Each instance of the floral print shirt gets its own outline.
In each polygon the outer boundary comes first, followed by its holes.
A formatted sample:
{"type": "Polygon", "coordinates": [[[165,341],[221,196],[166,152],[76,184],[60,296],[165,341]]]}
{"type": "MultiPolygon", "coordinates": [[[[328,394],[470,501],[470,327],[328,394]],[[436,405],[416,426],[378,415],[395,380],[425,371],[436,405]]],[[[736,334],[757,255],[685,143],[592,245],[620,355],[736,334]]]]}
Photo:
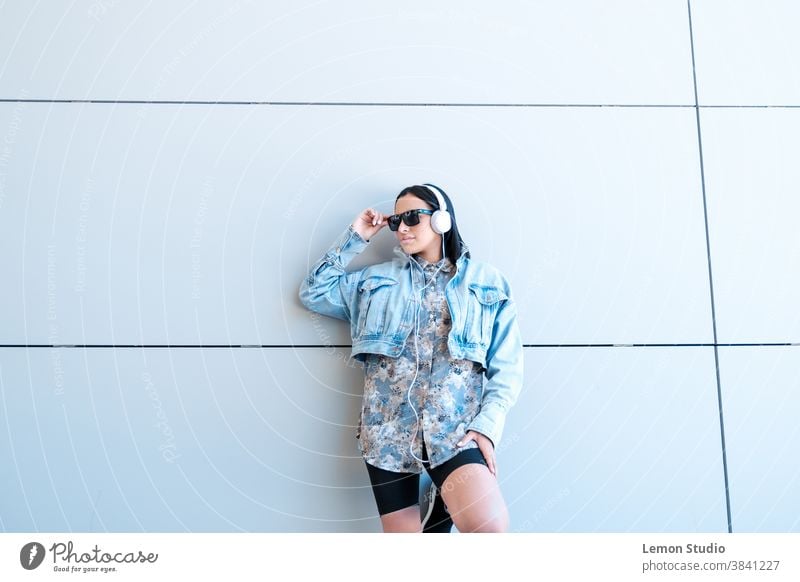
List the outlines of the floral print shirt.
{"type": "Polygon", "coordinates": [[[410,333],[400,357],[394,358],[378,354],[368,354],[365,363],[365,387],[357,436],[361,453],[367,463],[389,471],[419,473],[423,470],[422,457],[423,439],[429,461],[423,465],[432,468],[445,462],[462,450],[478,447],[474,439],[462,447],[455,446],[466,433],[466,428],[479,411],[483,380],[483,366],[478,362],[450,357],[447,341],[451,326],[451,318],[444,291],[447,284],[454,274],[455,266],[447,257],[436,263],[430,263],[419,257],[414,257],[422,267],[425,281],[416,288],[429,282],[435,273],[435,280],[425,287],[417,318],[418,334],[410,333]],[[409,397],[409,387],[415,375],[417,352],[419,356],[419,369],[409,397]],[[419,418],[409,404],[409,398],[419,418]]]}

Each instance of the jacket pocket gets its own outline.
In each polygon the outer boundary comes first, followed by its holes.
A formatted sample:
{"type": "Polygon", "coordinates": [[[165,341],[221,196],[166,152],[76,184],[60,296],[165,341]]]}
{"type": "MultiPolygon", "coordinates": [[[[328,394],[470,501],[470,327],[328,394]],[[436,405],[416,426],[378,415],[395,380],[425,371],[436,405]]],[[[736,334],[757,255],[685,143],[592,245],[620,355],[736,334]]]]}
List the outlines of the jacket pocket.
{"type": "Polygon", "coordinates": [[[492,330],[495,318],[502,301],[509,299],[502,289],[494,286],[487,286],[474,283],[470,283],[469,288],[465,329],[466,342],[479,344],[486,348],[491,344],[492,330]]]}
{"type": "Polygon", "coordinates": [[[358,286],[358,313],[357,336],[360,337],[366,334],[378,334],[382,331],[394,286],[398,283],[395,279],[382,276],[374,276],[364,279],[358,286]]]}

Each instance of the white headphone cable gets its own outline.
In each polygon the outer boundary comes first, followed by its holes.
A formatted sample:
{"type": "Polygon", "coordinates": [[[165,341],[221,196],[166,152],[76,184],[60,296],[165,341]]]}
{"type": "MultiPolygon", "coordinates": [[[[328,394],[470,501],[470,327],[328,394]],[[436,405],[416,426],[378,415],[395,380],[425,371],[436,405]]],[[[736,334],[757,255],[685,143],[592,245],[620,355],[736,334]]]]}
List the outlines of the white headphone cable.
{"type": "MultiPolygon", "coordinates": [[[[419,351],[417,338],[419,329],[419,323],[418,319],[419,311],[423,299],[422,294],[425,288],[433,282],[436,276],[446,264],[445,257],[446,259],[444,244],[444,235],[442,235],[442,263],[426,284],[420,289],[419,296],[419,301],[415,310],[414,319],[414,336],[416,363],[414,376],[409,386],[407,393],[407,400],[416,418],[414,434],[412,435],[409,447],[412,456],[417,460],[423,463],[430,463],[430,460],[424,460],[416,456],[413,450],[413,446],[419,427],[419,416],[411,400],[411,390],[417,378],[419,370],[419,351]]],[[[424,276],[424,271],[414,257],[409,257],[419,266],[424,276]]],[[[413,275],[412,277],[412,291],[413,289],[413,275]]]]}

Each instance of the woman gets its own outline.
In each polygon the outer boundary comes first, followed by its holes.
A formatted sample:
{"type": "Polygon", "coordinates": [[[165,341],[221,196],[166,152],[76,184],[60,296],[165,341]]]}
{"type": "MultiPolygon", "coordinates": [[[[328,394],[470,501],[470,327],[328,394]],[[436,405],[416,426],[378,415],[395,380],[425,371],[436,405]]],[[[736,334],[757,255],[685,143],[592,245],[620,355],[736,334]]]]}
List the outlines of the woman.
{"type": "Polygon", "coordinates": [[[495,451],[501,437],[506,414],[518,397],[523,377],[522,345],[516,318],[516,308],[507,279],[494,267],[473,259],[459,234],[452,205],[445,192],[431,184],[408,186],[397,195],[393,216],[387,216],[371,208],[364,209],[312,269],[300,287],[300,299],[308,309],[350,322],[353,356],[365,364],[365,389],[357,437],[366,465],[384,532],[449,531],[452,520],[460,532],[502,532],[508,530],[508,512],[497,482],[495,451]],[[387,224],[398,238],[397,259],[346,273],[346,266],[387,224]],[[439,528],[429,528],[419,515],[419,475],[425,467],[439,496],[439,528]]]}

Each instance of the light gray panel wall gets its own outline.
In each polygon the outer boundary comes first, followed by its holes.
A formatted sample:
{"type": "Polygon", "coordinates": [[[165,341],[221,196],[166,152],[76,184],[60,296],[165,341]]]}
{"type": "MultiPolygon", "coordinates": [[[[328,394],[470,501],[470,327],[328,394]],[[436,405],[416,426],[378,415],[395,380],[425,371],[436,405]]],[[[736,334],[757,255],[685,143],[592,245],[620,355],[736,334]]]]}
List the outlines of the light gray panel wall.
{"type": "Polygon", "coordinates": [[[776,347],[767,348],[733,347],[720,349],[721,374],[725,389],[723,406],[726,420],[726,438],[731,486],[731,512],[738,531],[759,532],[796,532],[800,527],[800,466],[797,453],[800,443],[800,403],[797,396],[800,389],[800,347],[776,347]]]}
{"type": "Polygon", "coordinates": [[[797,34],[797,24],[800,19],[800,6],[794,0],[773,0],[763,3],[740,0],[696,0],[691,2],[694,30],[699,102],[703,105],[798,105],[800,101],[800,75],[796,63],[800,48],[800,38],[797,34]]]}
{"type": "Polygon", "coordinates": [[[322,350],[134,349],[6,349],[0,350],[0,417],[5,425],[0,445],[4,477],[0,482],[3,527],[19,531],[374,531],[380,530],[366,471],[358,453],[355,432],[364,373],[322,350]]]}
{"type": "MultiPolygon", "coordinates": [[[[354,436],[364,374],[344,361],[343,350],[179,349],[78,350],[74,349],[6,349],[1,352],[2,402],[10,437],[1,450],[12,478],[3,481],[3,498],[20,500],[4,510],[4,521],[21,530],[199,531],[375,531],[378,527],[367,479],[354,436]]],[[[501,487],[510,505],[514,531],[725,531],[725,513],[713,355],[710,348],[541,348],[526,350],[527,372],[519,406],[511,413],[498,453],[501,487]]]]}
{"type": "Polygon", "coordinates": [[[599,3],[587,0],[566,3],[513,1],[498,6],[476,1],[431,4],[417,0],[400,3],[348,2],[178,2],[145,4],[98,0],[62,6],[5,4],[0,19],[0,54],[7,55],[0,69],[1,98],[239,101],[292,101],[554,103],[688,103],[692,101],[691,59],[686,4],[676,0],[643,3],[632,0],[599,3]]]}
{"type": "MultiPolygon", "coordinates": [[[[286,108],[224,106],[23,104],[0,104],[0,124],[20,119],[0,222],[3,244],[10,251],[0,259],[10,278],[0,290],[0,301],[23,307],[10,313],[0,337],[10,343],[113,344],[319,344],[321,332],[338,345],[349,341],[345,328],[322,320],[314,326],[296,298],[297,288],[310,267],[361,209],[372,204],[391,213],[396,193],[407,184],[434,180],[451,194],[462,233],[477,258],[490,261],[507,274],[518,297],[524,340],[528,343],[712,342],[705,242],[694,114],[680,109],[634,109],[358,108],[344,107],[286,108]]],[[[396,239],[386,228],[352,268],[391,258],[396,239]]]]}
{"type": "Polygon", "coordinates": [[[797,235],[797,218],[800,214],[800,169],[796,163],[800,144],[800,112],[793,110],[706,110],[701,114],[705,149],[705,163],[712,261],[714,272],[718,335],[721,342],[800,342],[800,314],[796,300],[800,294],[800,239],[797,235]]]}
{"type": "Polygon", "coordinates": [[[499,477],[512,515],[512,531],[604,532],[651,531],[723,532],[727,527],[713,348],[641,348],[538,348],[526,350],[526,380],[518,408],[509,417],[504,439],[498,450],[499,477]]]}
{"type": "MultiPolygon", "coordinates": [[[[796,204],[797,119],[792,109],[770,110],[767,105],[797,105],[793,2],[664,1],[463,3],[269,2],[135,4],[95,0],[64,6],[5,2],[0,9],[0,467],[0,528],[6,531],[379,531],[379,522],[354,435],[364,375],[350,363],[346,324],[312,316],[297,301],[297,288],[311,265],[365,205],[389,211],[400,187],[427,180],[444,186],[454,199],[459,223],[475,257],[496,265],[509,277],[517,299],[526,357],[526,384],[497,453],[514,531],[797,531],[796,428],[798,358],[794,348],[735,344],[798,343],[796,204]]],[[[350,267],[390,259],[394,238],[385,230],[350,267]]]]}

